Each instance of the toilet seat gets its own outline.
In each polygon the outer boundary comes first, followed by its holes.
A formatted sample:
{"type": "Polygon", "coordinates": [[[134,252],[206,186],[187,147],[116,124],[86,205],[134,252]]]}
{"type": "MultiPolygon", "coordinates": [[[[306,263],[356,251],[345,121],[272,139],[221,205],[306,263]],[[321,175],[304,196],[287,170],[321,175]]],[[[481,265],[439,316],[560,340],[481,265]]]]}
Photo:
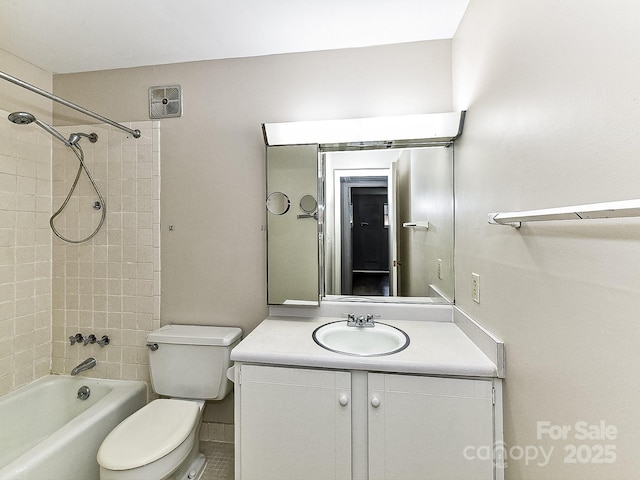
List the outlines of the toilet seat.
{"type": "Polygon", "coordinates": [[[141,467],[157,460],[169,454],[185,441],[192,431],[199,417],[200,406],[195,402],[187,400],[167,399],[159,399],[153,401],[133,414],[121,423],[106,437],[99,450],[97,456],[98,463],[104,468],[110,470],[127,470],[141,467]]]}

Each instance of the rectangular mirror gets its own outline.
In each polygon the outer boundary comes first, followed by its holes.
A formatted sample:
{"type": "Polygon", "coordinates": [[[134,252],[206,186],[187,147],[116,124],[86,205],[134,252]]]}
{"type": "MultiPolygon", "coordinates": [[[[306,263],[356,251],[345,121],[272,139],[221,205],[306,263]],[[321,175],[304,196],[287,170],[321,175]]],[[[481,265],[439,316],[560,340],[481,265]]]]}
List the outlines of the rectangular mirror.
{"type": "Polygon", "coordinates": [[[453,245],[454,241],[454,192],[453,164],[454,140],[462,134],[465,111],[449,113],[330,121],[263,124],[263,132],[267,149],[267,208],[268,304],[318,305],[320,300],[419,303],[454,303],[453,245]]]}
{"type": "Polygon", "coordinates": [[[267,300],[270,305],[290,304],[295,305],[319,305],[319,253],[318,230],[318,145],[297,145],[283,147],[267,147],[266,155],[267,171],[267,197],[266,201],[267,219],[267,281],[268,285],[267,300]]]}
{"type": "Polygon", "coordinates": [[[333,300],[365,296],[377,301],[397,301],[449,303],[453,301],[454,288],[453,273],[453,238],[454,224],[453,179],[453,146],[424,148],[333,152],[323,154],[325,178],[324,261],[324,297],[333,300]]]}

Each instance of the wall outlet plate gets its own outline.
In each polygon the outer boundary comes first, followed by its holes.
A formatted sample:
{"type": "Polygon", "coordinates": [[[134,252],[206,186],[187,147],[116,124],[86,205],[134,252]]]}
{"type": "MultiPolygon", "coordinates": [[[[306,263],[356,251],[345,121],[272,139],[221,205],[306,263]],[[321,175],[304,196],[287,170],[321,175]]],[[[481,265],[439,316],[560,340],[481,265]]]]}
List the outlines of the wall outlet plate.
{"type": "Polygon", "coordinates": [[[472,290],[471,297],[472,295],[472,300],[478,303],[480,303],[480,278],[479,274],[473,273],[472,274],[472,290]]]}

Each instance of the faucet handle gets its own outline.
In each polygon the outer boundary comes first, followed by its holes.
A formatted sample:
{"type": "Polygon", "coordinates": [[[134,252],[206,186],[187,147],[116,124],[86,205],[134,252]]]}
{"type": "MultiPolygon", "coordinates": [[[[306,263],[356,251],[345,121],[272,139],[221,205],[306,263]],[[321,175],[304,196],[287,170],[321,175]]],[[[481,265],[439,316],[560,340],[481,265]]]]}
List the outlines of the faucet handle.
{"type": "Polygon", "coordinates": [[[107,335],[103,335],[100,340],[97,341],[97,343],[101,346],[99,347],[103,347],[109,344],[110,342],[110,340],[108,336],[107,335]]]}
{"type": "Polygon", "coordinates": [[[93,334],[91,334],[84,338],[84,345],[96,343],[97,339],[95,335],[93,334]]]}
{"type": "Polygon", "coordinates": [[[78,333],[73,336],[70,336],[68,337],[71,345],[73,345],[76,343],[78,343],[83,342],[84,338],[82,334],[80,333],[78,333]]]}
{"type": "Polygon", "coordinates": [[[380,316],[381,315],[367,314],[366,317],[365,321],[364,326],[369,327],[374,327],[375,325],[374,317],[375,318],[379,318],[380,316]]]}

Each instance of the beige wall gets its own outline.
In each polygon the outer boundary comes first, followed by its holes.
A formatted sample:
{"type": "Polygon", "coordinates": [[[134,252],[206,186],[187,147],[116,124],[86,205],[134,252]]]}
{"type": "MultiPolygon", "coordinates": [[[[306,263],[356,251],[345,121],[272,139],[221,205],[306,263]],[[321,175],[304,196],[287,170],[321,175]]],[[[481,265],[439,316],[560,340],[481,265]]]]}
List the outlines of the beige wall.
{"type": "MultiPolygon", "coordinates": [[[[14,125],[7,121],[0,121],[0,395],[49,373],[51,361],[51,237],[47,221],[51,206],[51,137],[42,130],[23,126],[14,125]]],[[[5,120],[9,112],[0,109],[0,119],[5,120]]]]}
{"type": "MultiPolygon", "coordinates": [[[[45,98],[7,81],[0,79],[0,108],[8,112],[19,111],[28,111],[47,123],[51,123],[52,101],[45,98]]],[[[0,70],[7,74],[47,91],[52,91],[53,78],[52,74],[19,58],[4,50],[0,49],[0,70]]]]}
{"type": "MultiPolygon", "coordinates": [[[[55,76],[54,89],[56,94],[116,120],[140,120],[148,118],[147,91],[150,86],[182,84],[184,100],[184,114],[182,118],[162,120],[162,322],[227,325],[238,325],[248,334],[267,314],[265,274],[265,237],[261,227],[264,222],[265,179],[264,150],[260,124],[266,122],[355,117],[447,111],[451,111],[451,41],[436,41],[393,46],[203,62],[55,76]]],[[[57,123],[79,122],[69,115],[69,110],[62,107],[55,110],[57,123]]]]}
{"type": "Polygon", "coordinates": [[[487,213],[639,198],[640,114],[639,29],[640,3],[629,1],[525,1],[473,0],[453,41],[454,107],[468,109],[464,134],[456,148],[456,303],[507,342],[507,378],[505,384],[505,438],[508,447],[555,447],[549,466],[509,458],[506,479],[633,479],[638,477],[640,458],[638,365],[640,361],[638,316],[640,308],[640,219],[526,224],[519,230],[487,224],[487,213]],[[595,445],[614,445],[617,457],[613,464],[565,464],[566,446],[584,444],[591,453],[595,445]],[[598,424],[601,420],[618,428],[616,439],[587,441],[574,438],[576,421],[598,424]],[[537,439],[536,425],[539,420],[573,427],[566,440],[537,439]],[[481,304],[471,301],[471,272],[481,274],[481,304]]]}
{"type": "MultiPolygon", "coordinates": [[[[51,207],[51,136],[39,129],[11,124],[6,118],[10,112],[18,110],[31,112],[45,121],[51,121],[51,102],[2,80],[0,84],[0,395],[49,373],[51,361],[51,237],[47,221],[51,207]]],[[[43,88],[51,88],[52,75],[4,51],[0,50],[0,64],[3,71],[43,88]]]]}

